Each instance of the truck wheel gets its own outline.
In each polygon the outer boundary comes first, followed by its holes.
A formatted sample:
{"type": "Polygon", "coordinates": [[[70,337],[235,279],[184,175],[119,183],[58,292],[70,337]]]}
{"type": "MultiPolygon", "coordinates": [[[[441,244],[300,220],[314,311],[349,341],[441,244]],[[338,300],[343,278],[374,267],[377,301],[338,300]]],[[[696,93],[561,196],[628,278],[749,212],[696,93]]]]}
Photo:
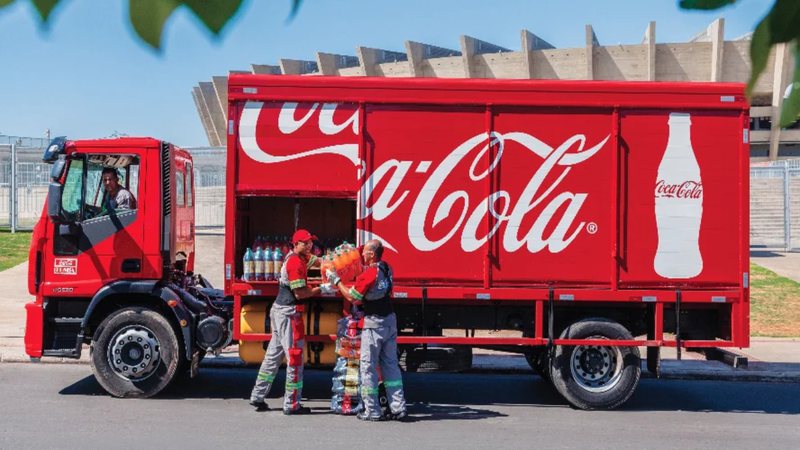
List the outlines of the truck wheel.
{"type": "MultiPolygon", "coordinates": [[[[557,346],[550,368],[551,380],[557,391],[574,407],[585,410],[600,409],[613,409],[627,401],[636,389],[640,378],[641,366],[639,350],[635,347],[588,346],[557,346]]],[[[632,339],[630,332],[620,324],[610,320],[599,318],[580,320],[562,332],[561,337],[571,339],[619,339],[628,340],[632,339]]]]}
{"type": "Polygon", "coordinates": [[[167,319],[157,312],[143,307],[130,307],[118,311],[106,318],[96,330],[91,348],[91,361],[94,374],[101,386],[110,394],[116,397],[141,398],[151,397],[166,387],[174,378],[178,370],[180,355],[178,337],[167,319]]]}

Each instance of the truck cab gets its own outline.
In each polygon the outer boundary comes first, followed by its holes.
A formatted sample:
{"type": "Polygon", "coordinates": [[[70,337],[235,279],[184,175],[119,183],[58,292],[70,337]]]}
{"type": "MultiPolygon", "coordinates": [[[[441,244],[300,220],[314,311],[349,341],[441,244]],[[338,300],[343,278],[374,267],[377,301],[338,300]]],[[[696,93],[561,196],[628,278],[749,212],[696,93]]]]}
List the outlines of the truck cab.
{"type": "Polygon", "coordinates": [[[194,262],[194,187],[192,159],[189,153],[169,143],[150,138],[80,140],[54,139],[42,158],[53,165],[46,204],[33,233],[29,257],[28,289],[36,299],[27,305],[26,352],[34,358],[55,356],[79,359],[84,342],[93,346],[93,363],[100,382],[115,395],[147,396],[162,388],[171,378],[171,373],[161,374],[163,383],[149,383],[148,387],[134,388],[135,382],[156,378],[163,362],[172,374],[199,353],[193,340],[206,305],[187,306],[187,302],[199,301],[185,290],[191,284],[185,276],[192,273],[194,262]],[[99,338],[107,348],[97,348],[99,338]]]}

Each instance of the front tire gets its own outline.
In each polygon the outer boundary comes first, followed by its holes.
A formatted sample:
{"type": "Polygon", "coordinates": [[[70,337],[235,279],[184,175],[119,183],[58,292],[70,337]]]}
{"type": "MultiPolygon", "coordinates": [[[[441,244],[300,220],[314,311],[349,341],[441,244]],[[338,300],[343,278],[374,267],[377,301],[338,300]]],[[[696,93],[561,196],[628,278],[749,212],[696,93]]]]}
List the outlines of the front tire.
{"type": "MultiPolygon", "coordinates": [[[[574,407],[585,410],[601,409],[606,410],[618,407],[629,399],[638,385],[641,373],[641,362],[638,347],[586,346],[558,346],[550,367],[551,381],[558,392],[574,407]]],[[[570,326],[562,333],[561,338],[572,339],[612,339],[628,340],[633,339],[629,331],[618,323],[607,319],[595,318],[582,320],[570,326]]]]}
{"type": "Polygon", "coordinates": [[[176,376],[181,358],[177,334],[167,319],[158,312],[142,307],[130,307],[115,312],[105,319],[95,331],[91,349],[91,361],[94,374],[101,386],[113,397],[146,398],[155,395],[164,389],[176,376]]]}

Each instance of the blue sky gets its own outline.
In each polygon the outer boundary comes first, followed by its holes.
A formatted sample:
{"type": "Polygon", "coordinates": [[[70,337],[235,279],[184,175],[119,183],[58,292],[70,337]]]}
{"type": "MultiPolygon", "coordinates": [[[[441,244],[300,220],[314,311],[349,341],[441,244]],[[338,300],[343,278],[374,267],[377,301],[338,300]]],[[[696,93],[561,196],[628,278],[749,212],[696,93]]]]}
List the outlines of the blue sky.
{"type": "Polygon", "coordinates": [[[703,29],[717,17],[725,17],[725,39],[732,39],[752,30],[773,2],[769,0],[739,0],[737,5],[709,13],[680,11],[676,1],[652,0],[625,1],[425,0],[382,1],[358,0],[306,0],[294,21],[287,21],[291,0],[249,0],[216,40],[198,24],[188,10],[180,10],[169,19],[163,35],[163,52],[158,55],[139,41],[127,23],[128,0],[63,0],[46,29],[41,26],[28,0],[20,0],[0,13],[0,134],[41,137],[46,130],[73,138],[105,137],[115,133],[156,136],[186,147],[208,145],[191,96],[192,86],[235,69],[249,70],[251,63],[277,64],[279,58],[314,60],[317,51],[354,55],[357,45],[404,52],[404,40],[412,40],[458,50],[460,34],[465,34],[517,51],[520,46],[520,29],[528,29],[559,48],[583,47],[585,23],[593,25],[601,45],[640,43],[648,22],[655,19],[657,42],[684,42],[703,29]]]}

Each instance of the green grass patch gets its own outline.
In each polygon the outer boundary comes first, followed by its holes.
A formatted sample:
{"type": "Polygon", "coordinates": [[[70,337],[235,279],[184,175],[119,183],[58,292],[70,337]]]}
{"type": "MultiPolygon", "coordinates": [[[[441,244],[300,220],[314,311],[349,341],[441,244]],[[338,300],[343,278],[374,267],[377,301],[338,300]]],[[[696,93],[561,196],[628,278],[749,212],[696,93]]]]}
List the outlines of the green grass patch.
{"type": "Polygon", "coordinates": [[[792,337],[800,336],[800,283],[781,276],[769,270],[751,263],[750,267],[751,329],[751,335],[758,336],[792,337]]]}
{"type": "Polygon", "coordinates": [[[27,260],[32,233],[28,232],[22,232],[12,233],[8,231],[0,231],[0,271],[13,267],[27,260]]]}

